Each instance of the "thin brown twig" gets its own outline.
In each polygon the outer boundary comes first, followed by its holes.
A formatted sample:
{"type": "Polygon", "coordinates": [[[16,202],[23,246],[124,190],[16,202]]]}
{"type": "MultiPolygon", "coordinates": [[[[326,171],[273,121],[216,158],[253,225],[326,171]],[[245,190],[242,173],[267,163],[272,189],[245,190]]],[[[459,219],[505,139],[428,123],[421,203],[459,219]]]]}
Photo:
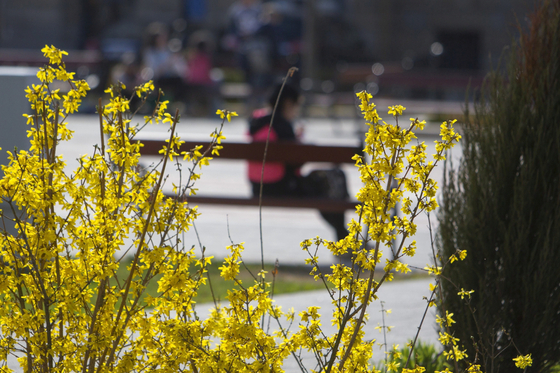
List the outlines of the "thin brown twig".
{"type": "MultiPolygon", "coordinates": [[[[160,177],[156,186],[152,193],[153,197],[143,230],[139,239],[138,248],[131,266],[130,272],[125,285],[125,290],[122,296],[123,300],[116,316],[115,321],[111,335],[115,332],[124,309],[130,288],[133,276],[139,261],[140,254],[144,245],[145,238],[155,207],[157,193],[161,192],[161,187],[164,176],[166,166],[173,146],[173,142],[172,140],[175,135],[175,131],[176,125],[179,119],[178,109],[173,120],[169,143],[167,147],[160,177]]],[[[105,350],[102,359],[103,361],[108,351],[109,352],[109,356],[106,362],[106,365],[110,365],[114,357],[117,346],[120,341],[120,336],[116,336],[110,351],[105,350]]],[[[100,371],[103,365],[101,361],[100,363],[98,371],[100,371]]]]}
{"type": "MultiPolygon", "coordinates": [[[[404,367],[407,367],[410,361],[423,324],[425,320],[428,310],[434,299],[436,291],[439,288],[441,280],[437,278],[436,284],[433,290],[427,305],[420,323],[416,334],[412,344],[410,347],[410,351],[405,364],[404,367]]],[[[428,221],[429,227],[430,237],[432,252],[434,259],[434,263],[437,267],[437,258],[434,249],[433,233],[431,225],[430,215],[428,213],[428,221]]]]}
{"type": "Polygon", "coordinates": [[[261,256],[261,266],[264,271],[264,249],[262,225],[262,200],[263,190],[264,172],[268,147],[270,140],[270,135],[278,106],[282,92],[287,81],[288,77],[292,77],[294,73],[298,70],[296,67],[291,67],[284,78],[272,112],[271,118],[265,143],[261,173],[259,196],[259,230],[260,234],[261,256]]]}

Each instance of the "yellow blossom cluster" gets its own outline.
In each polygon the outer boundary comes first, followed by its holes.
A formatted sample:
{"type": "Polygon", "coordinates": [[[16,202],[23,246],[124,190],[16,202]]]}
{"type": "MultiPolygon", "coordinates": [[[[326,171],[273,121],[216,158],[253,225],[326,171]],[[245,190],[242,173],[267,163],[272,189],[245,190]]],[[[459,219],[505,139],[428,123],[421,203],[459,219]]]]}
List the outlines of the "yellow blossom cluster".
{"type": "MultiPolygon", "coordinates": [[[[354,157],[363,185],[356,197],[360,203],[356,210],[357,218],[349,223],[349,236],[337,242],[318,239],[303,241],[302,248],[310,253],[307,263],[313,266],[311,274],[318,280],[323,280],[335,289],[332,302],[335,309],[331,323],[339,328],[339,333],[328,338],[334,342],[323,350],[315,348],[315,353],[325,357],[326,371],[341,371],[355,366],[355,352],[374,342],[364,340],[364,326],[367,321],[366,309],[371,302],[377,299],[376,292],[384,281],[390,281],[396,272],[406,273],[411,270],[400,260],[404,256],[415,256],[416,242],[410,239],[416,234],[415,220],[419,214],[433,210],[438,206],[435,198],[437,184],[430,176],[438,161],[445,158],[445,153],[459,141],[460,137],[453,129],[453,121],[445,122],[442,126],[441,140],[436,143],[436,153],[431,161],[427,160],[425,143],[410,145],[416,138],[414,131],[423,128],[426,122],[413,118],[407,127],[399,126],[399,118],[407,108],[399,105],[389,107],[388,114],[394,116],[395,124],[388,124],[382,120],[371,100],[372,96],[366,92],[359,92],[358,97],[362,114],[368,126],[363,154],[354,157]],[[352,258],[350,263],[331,265],[331,273],[323,275],[320,270],[318,252],[319,245],[323,245],[335,256],[346,255],[352,258]],[[385,250],[389,250],[384,266],[380,266],[385,250]],[[394,210],[400,202],[402,214],[394,214],[394,210]],[[374,279],[375,270],[381,271],[380,280],[374,279]]],[[[394,355],[386,365],[387,371],[400,371],[394,355]]],[[[438,267],[430,267],[430,272],[439,273],[438,267]]],[[[423,368],[419,367],[408,371],[421,372],[423,368]]]]}
{"type": "MultiPolygon", "coordinates": [[[[233,284],[223,305],[217,302],[205,319],[199,317],[194,299],[201,286],[208,286],[206,274],[212,258],[200,255],[182,239],[199,212],[189,204],[189,195],[196,193],[197,168],[204,166],[223,148],[223,125],[238,114],[223,109],[216,112],[223,124],[211,134],[211,147],[187,149],[175,130],[181,116],[167,113],[168,104],[159,93],[153,113],[137,125],[130,110],[132,98],[143,102],[156,89],[151,81],[135,88],[131,97],[125,97],[122,82],[108,88],[109,100],[98,106],[101,133],[93,154],[80,157],[78,168],[67,174],[63,158],[56,153],[58,143],[73,138],[66,118],[77,111],[89,88],[85,82],[73,80],[61,59],[67,53],[48,45],[42,51],[50,62],[37,73],[41,83],[25,90],[33,112],[26,116],[31,148],[9,153],[10,164],[1,167],[0,198],[12,213],[16,234],[0,231],[0,371],[11,371],[4,363],[9,355],[17,355],[20,366],[27,372],[93,372],[100,373],[142,371],[173,372],[282,372],[285,360],[291,355],[305,372],[302,352],[309,351],[315,358],[313,372],[380,372],[370,365],[376,341],[364,338],[368,306],[377,299],[377,289],[395,273],[411,271],[401,258],[416,254],[416,242],[410,240],[416,232],[415,218],[422,212],[434,210],[437,185],[430,177],[432,170],[459,139],[451,121],[443,122],[433,161],[426,161],[426,144],[408,145],[416,138],[413,130],[423,128],[425,122],[413,118],[405,129],[397,123],[405,108],[399,105],[388,108],[396,123],[387,125],[379,116],[368,92],[359,92],[360,108],[368,127],[363,155],[353,157],[364,185],[357,196],[360,203],[346,238],[335,243],[318,238],[302,241],[302,248],[310,253],[311,274],[325,285],[334,307],[331,322],[338,332],[326,335],[318,306],[299,311],[284,311],[273,302],[268,274],[264,270],[254,276],[253,284],[239,280],[244,244],[233,244],[219,269],[222,277],[233,284]],[[170,134],[158,165],[146,168],[139,163],[142,144],[135,138],[142,128],[151,123],[169,124],[170,134]],[[173,184],[174,198],[164,197],[165,171],[172,161],[181,169],[186,164],[187,175],[178,186],[173,184]],[[321,273],[319,247],[324,246],[335,255],[350,254],[352,263],[332,265],[330,274],[321,273]],[[51,83],[58,78],[70,86],[67,95],[51,88],[51,83]],[[158,294],[145,294],[148,283],[157,282],[158,294]],[[390,214],[400,202],[402,217],[390,214]],[[124,251],[132,258],[128,264],[120,253],[124,251]],[[390,251],[381,269],[385,249],[390,251]],[[124,281],[116,272],[125,271],[124,281]],[[279,327],[270,329],[271,319],[279,327]],[[374,278],[376,269],[382,273],[374,278]]],[[[445,355],[455,358],[466,357],[451,334],[441,333],[442,344],[451,346],[445,355]]],[[[406,369],[396,362],[399,353],[395,347],[385,370],[421,373],[425,368],[406,369]]],[[[530,354],[515,361],[521,366],[531,365],[530,354]]],[[[451,313],[437,320],[447,326],[453,322],[451,313]]],[[[427,268],[437,276],[442,269],[434,265],[427,268]]]]}
{"type": "MultiPolygon", "coordinates": [[[[196,321],[193,297],[206,280],[204,276],[210,258],[197,258],[192,249],[181,242],[181,233],[188,229],[199,213],[184,200],[198,175],[190,172],[187,184],[176,189],[177,198],[165,198],[162,192],[166,165],[178,153],[181,142],[174,132],[179,118],[165,113],[167,102],[158,102],[153,116],[147,117],[144,124],[134,125],[129,111],[131,98],[122,96],[123,84],[108,88],[112,98],[98,109],[101,131],[98,144],[92,154],[79,157],[79,167],[68,174],[63,157],[57,154],[58,143],[72,139],[73,132],[67,122],[68,116],[77,111],[89,88],[85,81],[73,80],[73,73],[67,72],[61,57],[67,52],[47,46],[42,50],[50,63],[38,70],[39,84],[26,88],[26,95],[31,105],[32,114],[24,115],[28,125],[29,148],[8,153],[10,163],[2,167],[3,176],[0,182],[0,197],[14,217],[10,220],[3,213],[3,223],[15,227],[14,235],[3,229],[0,233],[0,299],[0,358],[4,363],[8,355],[15,354],[24,371],[67,371],[128,372],[142,367],[163,366],[172,371],[185,362],[183,356],[161,364],[156,355],[162,342],[169,350],[186,335],[203,335],[204,331],[196,321]],[[141,143],[134,138],[143,125],[157,123],[169,123],[172,132],[159,167],[145,169],[139,163],[141,143]],[[124,265],[122,251],[132,254],[132,263],[125,269],[129,275],[123,283],[116,274],[124,265]],[[149,281],[159,281],[159,295],[155,297],[144,294],[149,281]],[[50,86],[55,79],[69,85],[65,95],[50,86]],[[185,323],[172,324],[179,310],[185,323]],[[140,300],[144,298],[147,305],[154,307],[154,311],[146,312],[146,305],[140,300]]],[[[155,87],[149,82],[134,89],[139,100],[144,101],[155,87]]],[[[199,165],[201,159],[195,159],[192,168],[199,165]]],[[[11,371],[5,365],[1,371],[11,371]]]]}
{"type": "Polygon", "coordinates": [[[515,363],[516,367],[521,368],[519,369],[524,369],[527,367],[532,365],[532,361],[531,354],[527,354],[529,355],[521,355],[516,358],[512,359],[515,363]]]}

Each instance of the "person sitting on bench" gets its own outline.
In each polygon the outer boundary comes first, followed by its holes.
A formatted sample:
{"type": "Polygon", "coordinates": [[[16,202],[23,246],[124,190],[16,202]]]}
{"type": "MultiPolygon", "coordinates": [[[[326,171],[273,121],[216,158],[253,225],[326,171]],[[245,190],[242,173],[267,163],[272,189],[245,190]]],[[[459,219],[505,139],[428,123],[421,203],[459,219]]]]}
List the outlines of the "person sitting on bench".
{"type": "MultiPolygon", "coordinates": [[[[345,174],[338,168],[327,170],[316,170],[305,176],[301,175],[301,164],[289,164],[277,162],[266,162],[263,170],[262,162],[250,161],[248,165],[248,177],[252,185],[253,196],[258,197],[261,188],[260,184],[262,175],[262,195],[273,197],[291,196],[296,197],[316,197],[346,199],[348,195],[345,174]]],[[[255,110],[250,120],[249,132],[253,142],[264,142],[267,138],[272,117],[272,109],[276,104],[279,93],[281,93],[269,137],[269,142],[286,141],[299,141],[299,137],[294,130],[293,121],[298,117],[302,102],[302,98],[298,90],[289,84],[285,85],[283,89],[281,84],[275,86],[268,100],[270,108],[255,110]]],[[[328,212],[320,211],[321,216],[334,228],[338,240],[345,238],[348,233],[346,226],[343,212],[328,212]]]]}

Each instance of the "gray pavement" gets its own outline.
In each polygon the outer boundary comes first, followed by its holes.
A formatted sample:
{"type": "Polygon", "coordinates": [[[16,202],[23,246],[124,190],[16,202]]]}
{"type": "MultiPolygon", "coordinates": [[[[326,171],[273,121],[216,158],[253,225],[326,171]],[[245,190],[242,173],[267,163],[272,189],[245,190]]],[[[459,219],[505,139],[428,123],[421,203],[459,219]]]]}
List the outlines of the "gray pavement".
{"type": "MultiPolygon", "coordinates": [[[[371,304],[368,310],[369,318],[364,328],[366,340],[376,340],[373,352],[373,361],[378,362],[384,360],[386,348],[390,351],[393,345],[399,345],[399,349],[403,347],[418,334],[418,340],[428,343],[437,344],[438,335],[436,330],[435,315],[435,308],[429,308],[424,319],[423,317],[427,307],[427,302],[424,297],[428,298],[430,294],[429,285],[431,279],[423,279],[419,280],[408,280],[389,282],[381,286],[378,293],[379,299],[371,304]],[[379,326],[389,326],[390,330],[385,337],[381,330],[375,328],[379,326]],[[390,310],[390,313],[385,313],[385,322],[383,322],[381,308],[381,301],[385,310],[390,310]]],[[[293,307],[296,313],[296,322],[299,318],[297,314],[310,306],[320,306],[321,322],[321,327],[324,334],[330,336],[337,331],[331,324],[332,312],[334,307],[328,294],[323,290],[321,290],[292,294],[286,294],[274,297],[274,302],[281,307],[283,311],[288,311],[293,307]]],[[[311,352],[304,351],[301,355],[304,366],[309,370],[316,369],[316,360],[311,352]]],[[[290,356],[285,362],[283,367],[286,372],[296,372],[300,370],[294,357],[290,356]]],[[[213,305],[207,304],[197,305],[197,311],[200,317],[206,316],[213,305]]],[[[298,324],[293,325],[291,331],[296,333],[299,329],[298,324]]],[[[273,319],[270,326],[273,330],[276,325],[273,319]]],[[[282,327],[287,327],[285,322],[282,327]]]]}
{"type": "MultiPolygon", "coordinates": [[[[382,361],[385,357],[385,346],[390,351],[393,345],[405,346],[408,341],[414,339],[422,321],[427,302],[424,298],[430,297],[429,278],[420,280],[410,280],[385,283],[379,288],[378,301],[372,303],[368,309],[369,319],[364,329],[366,340],[375,339],[377,346],[373,351],[373,361],[382,361]],[[382,332],[375,327],[384,325],[391,327],[385,338],[382,332]],[[391,310],[391,313],[385,313],[385,323],[382,322],[381,301],[385,310],[391,310]]],[[[332,335],[336,330],[331,324],[333,306],[330,298],[324,290],[303,293],[282,295],[275,298],[276,303],[286,310],[292,307],[297,312],[311,306],[319,306],[322,317],[321,325],[326,335],[332,335]]],[[[437,344],[438,335],[435,328],[435,308],[429,308],[418,336],[420,341],[437,344]]],[[[298,371],[298,366],[291,356],[284,366],[287,372],[298,371]]],[[[315,360],[310,353],[303,357],[308,368],[316,368],[312,365],[315,360]]]]}
{"type": "MultiPolygon", "coordinates": [[[[255,207],[235,207],[200,205],[201,215],[195,223],[195,227],[184,237],[189,243],[198,246],[199,240],[206,250],[206,254],[221,258],[227,255],[226,247],[230,244],[230,238],[235,242],[245,242],[244,260],[248,262],[261,262],[259,219],[259,210],[255,207]]],[[[305,209],[262,208],[264,261],[271,263],[277,260],[282,264],[302,264],[308,255],[300,249],[300,241],[318,236],[328,239],[334,239],[334,234],[316,211],[305,209]]],[[[385,307],[393,310],[392,314],[387,315],[386,323],[395,327],[387,337],[387,343],[404,345],[408,339],[413,338],[425,310],[426,302],[422,297],[429,295],[428,279],[388,283],[380,289],[380,300],[385,301],[385,307]]],[[[245,176],[245,162],[214,160],[209,167],[203,168],[202,177],[198,182],[199,194],[219,194],[242,197],[250,195],[250,188],[245,176]]],[[[298,123],[304,130],[304,141],[322,144],[338,144],[357,145],[364,130],[360,121],[351,120],[307,119],[298,123]]],[[[99,144],[99,124],[95,115],[77,115],[69,119],[69,128],[75,131],[73,142],[59,144],[58,151],[65,156],[69,172],[77,166],[76,158],[87,153],[92,154],[94,144],[99,144]]],[[[311,305],[321,306],[325,320],[322,324],[329,329],[332,308],[329,297],[321,291],[278,296],[274,299],[285,309],[293,307],[298,312],[311,305]]],[[[416,237],[418,249],[415,257],[405,260],[409,265],[421,268],[432,262],[431,240],[427,217],[423,215],[418,218],[418,232],[416,237]]],[[[179,134],[186,138],[204,140],[220,122],[216,120],[184,118],[178,127],[179,134]]],[[[246,133],[247,123],[241,118],[224,125],[224,136],[233,141],[248,140],[246,133]]],[[[370,320],[367,325],[366,335],[383,343],[382,336],[374,328],[381,321],[380,304],[376,301],[370,308],[370,320]]],[[[421,340],[434,343],[437,338],[434,328],[434,315],[431,309],[420,335],[421,340]]],[[[350,165],[343,167],[348,180],[350,194],[354,195],[360,188],[360,181],[357,169],[350,165]]],[[[168,125],[151,125],[146,128],[143,136],[151,138],[167,138],[168,125]]],[[[427,127],[427,134],[420,136],[420,141],[427,141],[429,154],[434,153],[433,134],[438,132],[439,124],[430,123],[427,127]]],[[[333,262],[333,257],[325,250],[319,254],[325,266],[333,262]]],[[[309,164],[304,167],[304,172],[325,165],[309,164]]],[[[433,174],[436,180],[442,180],[441,167],[433,174]]],[[[292,371],[297,367],[293,361],[287,365],[287,371],[292,371]]],[[[375,359],[382,359],[384,355],[382,350],[375,352],[375,359]]],[[[405,118],[417,116],[422,113],[407,112],[405,118]]],[[[156,162],[156,158],[145,157],[144,163],[156,162]]],[[[171,189],[172,176],[167,182],[166,188],[171,189]]],[[[455,158],[461,153],[459,149],[453,152],[455,158]]],[[[199,305],[200,310],[210,306],[199,305]]],[[[346,218],[350,219],[352,213],[348,212],[346,218]]],[[[387,121],[389,115],[382,115],[387,121]]],[[[435,216],[431,224],[435,226],[435,216]]]]}
{"type": "MultiPolygon", "coordinates": [[[[216,206],[202,205],[198,207],[201,215],[195,223],[195,228],[186,235],[186,239],[198,246],[198,239],[206,250],[206,254],[221,258],[227,255],[226,247],[230,244],[230,239],[236,242],[245,242],[244,260],[248,262],[260,262],[261,256],[258,208],[250,207],[216,206]]],[[[264,261],[272,264],[278,259],[280,266],[302,264],[309,255],[300,249],[300,241],[318,236],[328,239],[334,239],[334,233],[315,210],[303,209],[263,208],[262,213],[264,261]]],[[[427,305],[423,297],[429,297],[429,279],[389,282],[380,288],[379,298],[392,313],[386,316],[386,324],[395,326],[387,336],[387,345],[399,344],[402,348],[415,334],[427,305]]],[[[203,169],[198,185],[200,195],[213,194],[244,197],[250,195],[250,186],[246,179],[246,166],[243,162],[215,159],[210,166],[203,169]]],[[[304,141],[326,144],[359,144],[359,136],[364,130],[360,122],[351,120],[307,119],[297,123],[304,129],[304,141]]],[[[298,312],[311,305],[320,306],[324,318],[323,324],[328,334],[333,332],[330,321],[332,310],[330,299],[324,291],[316,291],[278,296],[274,300],[285,309],[293,308],[298,312]]],[[[432,262],[431,240],[427,216],[421,215],[418,219],[418,232],[415,238],[419,244],[416,256],[405,260],[409,265],[421,268],[432,262]]],[[[178,127],[179,133],[186,138],[207,139],[210,132],[218,125],[220,121],[203,119],[185,119],[178,127]]],[[[76,122],[76,137],[80,137],[80,144],[96,138],[93,134],[98,129],[95,118],[83,117],[76,122]]],[[[242,118],[225,124],[224,135],[231,141],[249,140],[246,134],[247,123],[242,118]]],[[[366,338],[376,338],[379,343],[384,343],[382,336],[374,327],[381,323],[380,302],[375,302],[370,309],[370,319],[366,327],[366,338]]],[[[419,338],[432,343],[437,342],[434,310],[430,308],[419,338]]],[[[346,164],[343,168],[347,176],[350,194],[354,195],[360,188],[361,182],[356,168],[346,164]]],[[[419,140],[427,142],[429,155],[434,152],[433,136],[439,132],[439,123],[430,123],[419,140]]],[[[155,138],[167,137],[167,126],[147,126],[144,136],[155,138]]],[[[335,259],[323,248],[319,255],[324,265],[329,265],[335,259]]],[[[297,371],[297,365],[291,357],[286,366],[286,371],[297,371]]],[[[384,349],[375,349],[375,360],[384,359],[384,349]]],[[[323,166],[319,164],[307,164],[302,172],[323,166]]],[[[443,174],[439,168],[434,175],[436,180],[441,180],[443,174]]],[[[311,364],[312,355],[305,355],[304,360],[311,364]]],[[[347,221],[352,217],[352,212],[347,212],[347,221]]],[[[431,217],[432,225],[436,225],[435,217],[431,217]]],[[[199,305],[199,309],[211,306],[199,305]]],[[[67,150],[74,153],[76,148],[67,150]]]]}
{"type": "MultiPolygon", "coordinates": [[[[261,253],[259,219],[259,209],[254,207],[199,205],[201,215],[195,223],[195,228],[186,234],[186,239],[196,245],[200,242],[206,249],[206,254],[221,258],[227,255],[226,247],[231,244],[230,238],[235,242],[245,242],[244,259],[249,262],[261,262],[261,253]]],[[[308,255],[300,249],[300,241],[318,236],[327,239],[335,239],[334,233],[315,210],[306,209],[262,208],[262,225],[264,260],[272,264],[278,259],[281,264],[302,264],[308,255]]],[[[212,161],[210,166],[202,169],[202,177],[197,183],[200,195],[222,195],[244,197],[250,196],[250,186],[246,178],[246,162],[217,159],[212,161]]],[[[358,144],[358,133],[363,133],[359,123],[352,120],[303,120],[298,124],[304,128],[304,141],[325,144],[358,144]]],[[[76,158],[82,154],[90,153],[94,145],[99,143],[98,125],[96,116],[76,116],[69,119],[69,127],[75,131],[73,142],[59,144],[60,153],[64,155],[70,170],[77,166],[76,158]]],[[[418,232],[416,236],[418,250],[416,256],[405,261],[410,265],[422,268],[431,262],[432,253],[430,235],[427,216],[422,215],[417,218],[418,232]]],[[[186,138],[203,140],[208,138],[210,132],[218,125],[220,121],[205,119],[184,119],[178,127],[179,134],[186,138]]],[[[248,140],[246,133],[246,121],[239,119],[225,125],[223,134],[232,141],[248,140]]],[[[361,184],[357,169],[351,165],[344,165],[343,169],[347,176],[350,195],[355,195],[361,184]]],[[[145,129],[143,137],[151,138],[166,138],[168,125],[149,125],[145,129]]],[[[432,133],[438,130],[438,125],[429,125],[427,131],[430,135],[419,139],[427,142],[429,155],[434,152],[432,133]]],[[[317,164],[308,164],[303,169],[304,173],[315,168],[328,166],[317,164]]],[[[173,172],[164,189],[170,190],[172,182],[178,180],[173,172]]],[[[442,177],[441,168],[434,170],[434,178],[439,181],[442,177]]],[[[157,157],[144,157],[145,164],[158,161],[157,157]]],[[[354,213],[346,212],[347,222],[354,213]]],[[[453,154],[461,154],[459,149],[453,154]]],[[[433,216],[431,224],[436,224],[433,216]]],[[[332,256],[324,260],[332,261],[332,256]]]]}

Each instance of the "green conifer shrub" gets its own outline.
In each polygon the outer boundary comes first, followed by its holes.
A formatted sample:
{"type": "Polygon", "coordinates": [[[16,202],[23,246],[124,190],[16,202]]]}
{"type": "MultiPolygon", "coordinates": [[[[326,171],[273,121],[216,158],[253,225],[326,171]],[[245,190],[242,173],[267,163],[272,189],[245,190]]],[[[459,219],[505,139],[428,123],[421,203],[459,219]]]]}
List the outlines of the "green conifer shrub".
{"type": "Polygon", "coordinates": [[[465,112],[463,156],[458,168],[447,166],[439,215],[438,243],[443,264],[458,250],[468,250],[468,257],[459,265],[446,267],[443,272],[444,282],[439,313],[453,312],[456,323],[453,328],[455,335],[464,343],[471,362],[482,365],[484,372],[507,372],[515,370],[513,358],[521,353],[532,355],[533,366],[526,371],[547,371],[560,360],[560,0],[544,0],[532,16],[520,20],[520,24],[528,20],[528,26],[520,26],[520,36],[507,51],[509,57],[506,69],[490,73],[476,101],[474,113],[465,112]],[[461,299],[461,288],[475,290],[470,299],[461,299]]]}

